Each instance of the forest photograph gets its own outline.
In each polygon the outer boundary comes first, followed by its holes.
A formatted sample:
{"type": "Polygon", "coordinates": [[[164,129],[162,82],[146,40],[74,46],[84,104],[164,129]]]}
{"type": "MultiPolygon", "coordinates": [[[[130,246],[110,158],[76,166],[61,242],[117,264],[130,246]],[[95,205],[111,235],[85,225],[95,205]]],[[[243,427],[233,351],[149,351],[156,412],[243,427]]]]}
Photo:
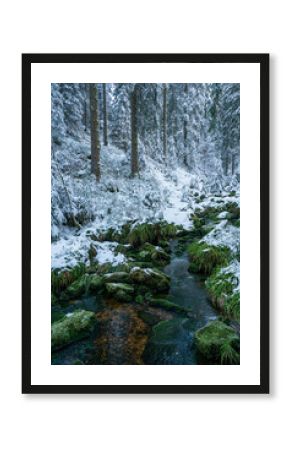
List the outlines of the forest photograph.
{"type": "Polygon", "coordinates": [[[51,83],[51,365],[240,365],[240,83],[51,83]]]}

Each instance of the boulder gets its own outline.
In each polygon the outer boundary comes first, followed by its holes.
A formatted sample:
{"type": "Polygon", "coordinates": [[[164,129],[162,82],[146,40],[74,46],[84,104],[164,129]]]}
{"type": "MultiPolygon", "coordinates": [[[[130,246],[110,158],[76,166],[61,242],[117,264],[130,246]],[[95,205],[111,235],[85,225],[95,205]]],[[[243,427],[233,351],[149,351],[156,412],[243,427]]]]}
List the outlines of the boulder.
{"type": "Polygon", "coordinates": [[[102,289],[104,283],[101,276],[97,275],[84,274],[77,280],[70,285],[66,290],[64,294],[64,298],[71,299],[76,299],[80,297],[84,294],[90,292],[96,292],[102,289]]]}
{"type": "Polygon", "coordinates": [[[88,289],[89,285],[90,275],[86,274],[84,274],[70,285],[66,290],[65,292],[65,296],[71,299],[77,298],[84,294],[88,289]]]}
{"type": "Polygon", "coordinates": [[[203,359],[209,364],[239,364],[239,337],[233,328],[218,320],[215,320],[195,332],[195,341],[197,349],[203,359]]]}
{"type": "Polygon", "coordinates": [[[142,268],[134,267],[131,271],[129,275],[130,280],[133,284],[137,284],[145,290],[150,290],[153,292],[159,293],[164,292],[168,292],[170,287],[170,278],[162,272],[156,269],[147,268],[143,269],[142,268]]]}
{"type": "Polygon", "coordinates": [[[106,289],[108,294],[115,299],[120,301],[129,302],[133,300],[134,290],[134,289],[131,285],[123,283],[106,283],[106,289]]]}
{"type": "Polygon", "coordinates": [[[168,300],[164,299],[151,299],[153,300],[149,300],[149,305],[154,307],[158,307],[164,309],[168,311],[171,311],[179,313],[186,313],[190,311],[190,310],[186,308],[172,302],[168,300]]]}
{"type": "Polygon", "coordinates": [[[128,283],[129,281],[129,274],[126,272],[113,272],[115,273],[111,273],[105,274],[103,278],[105,283],[128,283]]]}
{"type": "Polygon", "coordinates": [[[151,261],[156,263],[157,264],[167,265],[170,261],[170,257],[161,247],[157,246],[155,246],[149,243],[145,243],[143,247],[142,246],[142,250],[139,254],[139,258],[138,259],[145,261],[151,261]]]}
{"type": "Polygon", "coordinates": [[[82,310],[67,314],[65,317],[58,321],[53,323],[51,329],[51,340],[52,350],[55,350],[85,337],[89,334],[93,327],[95,319],[95,314],[92,312],[82,310]]]}
{"type": "Polygon", "coordinates": [[[92,292],[97,292],[102,289],[103,285],[104,285],[104,281],[102,277],[97,275],[91,275],[89,279],[89,290],[92,292]]]}

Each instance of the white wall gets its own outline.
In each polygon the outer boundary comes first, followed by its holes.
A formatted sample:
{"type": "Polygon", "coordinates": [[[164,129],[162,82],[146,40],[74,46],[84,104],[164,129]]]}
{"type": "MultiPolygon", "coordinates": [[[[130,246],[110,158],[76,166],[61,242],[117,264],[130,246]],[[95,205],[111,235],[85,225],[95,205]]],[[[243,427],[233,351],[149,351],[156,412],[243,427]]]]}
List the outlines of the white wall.
{"type": "Polygon", "coordinates": [[[3,412],[0,440],[3,448],[55,449],[64,448],[75,449],[96,447],[100,449],[124,448],[129,449],[161,448],[172,449],[189,447],[198,448],[233,449],[286,447],[288,439],[289,361],[288,329],[290,306],[288,283],[289,273],[289,238],[289,204],[288,169],[290,164],[288,136],[289,124],[289,63],[287,2],[283,0],[256,2],[247,0],[236,2],[223,0],[201,1],[165,1],[147,0],[141,3],[132,0],[67,2],[52,1],[44,2],[26,0],[6,2],[5,9],[1,14],[1,104],[0,113],[1,133],[1,176],[1,268],[1,353],[1,396],[0,407],[3,412]],[[20,392],[20,216],[20,177],[21,113],[20,52],[272,52],[271,75],[272,210],[271,214],[272,232],[272,296],[271,319],[272,323],[271,396],[77,396],[23,396],[20,392]]]}

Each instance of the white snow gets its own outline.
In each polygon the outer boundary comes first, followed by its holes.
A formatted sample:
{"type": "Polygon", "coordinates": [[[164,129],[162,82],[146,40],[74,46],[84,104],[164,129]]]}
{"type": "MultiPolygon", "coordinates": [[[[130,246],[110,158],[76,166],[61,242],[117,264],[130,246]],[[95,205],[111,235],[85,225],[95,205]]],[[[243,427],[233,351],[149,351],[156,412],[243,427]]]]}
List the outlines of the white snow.
{"type": "Polygon", "coordinates": [[[93,245],[97,252],[95,260],[101,264],[108,262],[112,263],[113,266],[123,263],[126,259],[124,255],[115,251],[118,243],[114,242],[98,242],[92,241],[86,233],[87,229],[85,227],[78,235],[68,230],[65,235],[56,242],[52,242],[51,247],[51,269],[70,268],[81,262],[88,264],[89,260],[88,252],[91,244],[93,245]]]}
{"type": "Polygon", "coordinates": [[[219,246],[225,246],[235,253],[239,250],[240,240],[240,229],[232,225],[226,220],[222,220],[219,224],[215,225],[214,229],[205,236],[201,241],[205,242],[210,245],[219,246]]]}
{"type": "Polygon", "coordinates": [[[235,286],[234,288],[234,292],[239,292],[240,290],[240,262],[236,259],[235,259],[226,267],[221,269],[220,271],[221,273],[230,274],[232,275],[232,282],[235,286]]]}

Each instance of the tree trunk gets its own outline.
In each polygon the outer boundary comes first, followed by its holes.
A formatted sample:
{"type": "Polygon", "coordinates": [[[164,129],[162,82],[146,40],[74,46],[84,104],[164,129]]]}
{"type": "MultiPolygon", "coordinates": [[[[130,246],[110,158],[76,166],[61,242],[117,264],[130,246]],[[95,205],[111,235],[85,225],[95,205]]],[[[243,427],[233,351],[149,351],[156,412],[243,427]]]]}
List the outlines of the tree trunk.
{"type": "Polygon", "coordinates": [[[166,83],[164,84],[163,85],[163,158],[166,163],[167,157],[167,87],[166,83]]]}
{"type": "Polygon", "coordinates": [[[108,144],[108,139],[107,120],[107,109],[106,90],[106,85],[104,82],[102,86],[103,88],[103,137],[104,145],[107,146],[108,144]]]}
{"type": "Polygon", "coordinates": [[[184,84],[184,106],[183,113],[184,111],[183,130],[183,136],[184,156],[184,162],[187,167],[188,165],[188,150],[187,146],[188,134],[188,112],[187,108],[188,96],[188,84],[184,84]]]}
{"type": "Polygon", "coordinates": [[[91,123],[91,172],[96,176],[96,180],[99,181],[101,177],[100,166],[100,149],[98,121],[98,109],[97,84],[90,84],[90,101],[91,123]]]}
{"type": "Polygon", "coordinates": [[[138,145],[138,140],[137,117],[137,86],[135,86],[133,91],[131,94],[131,173],[132,177],[136,176],[137,173],[138,175],[139,169],[138,145]]]}
{"type": "Polygon", "coordinates": [[[232,175],[234,175],[235,169],[235,156],[236,155],[232,154],[232,175]]]}

